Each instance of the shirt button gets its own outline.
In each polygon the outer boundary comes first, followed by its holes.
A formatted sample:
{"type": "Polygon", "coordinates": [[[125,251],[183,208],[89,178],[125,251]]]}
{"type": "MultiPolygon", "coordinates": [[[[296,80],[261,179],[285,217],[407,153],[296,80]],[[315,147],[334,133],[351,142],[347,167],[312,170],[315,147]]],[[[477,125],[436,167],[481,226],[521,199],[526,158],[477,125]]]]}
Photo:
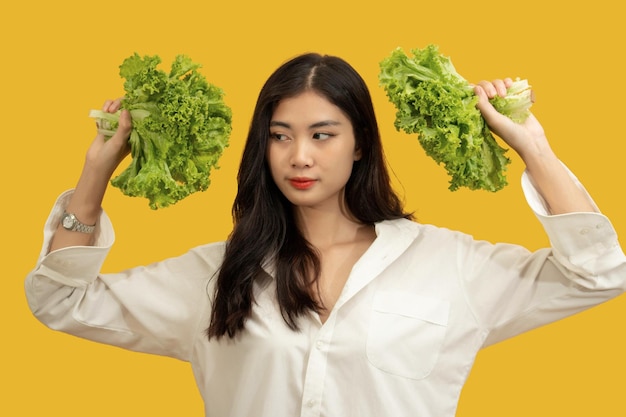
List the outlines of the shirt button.
{"type": "Polygon", "coordinates": [[[317,341],[316,344],[317,349],[319,350],[323,349],[324,345],[324,342],[322,341],[317,341]]]}
{"type": "Polygon", "coordinates": [[[315,406],[315,401],[313,400],[309,400],[306,404],[307,407],[311,408],[315,406]]]}

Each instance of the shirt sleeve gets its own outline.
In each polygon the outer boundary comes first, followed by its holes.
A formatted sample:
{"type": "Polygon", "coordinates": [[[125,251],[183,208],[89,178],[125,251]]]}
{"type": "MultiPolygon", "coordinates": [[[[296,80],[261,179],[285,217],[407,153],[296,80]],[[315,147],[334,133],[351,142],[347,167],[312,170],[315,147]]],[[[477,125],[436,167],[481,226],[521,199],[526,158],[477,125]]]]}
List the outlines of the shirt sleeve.
{"type": "Polygon", "coordinates": [[[208,284],[218,267],[223,250],[221,244],[213,244],[197,247],[182,255],[149,265],[133,268],[116,274],[101,274],[100,270],[115,239],[113,228],[104,210],[99,218],[94,245],[62,248],[48,253],[49,245],[71,191],[67,191],[58,198],[46,222],[42,249],[35,267],[25,279],[25,291],[30,309],[41,322],[50,328],[88,339],[132,350],[174,357],[183,360],[189,360],[193,342],[208,325],[209,293],[208,284]]]}
{"type": "Polygon", "coordinates": [[[543,199],[532,183],[530,176],[525,172],[522,177],[522,187],[529,205],[542,225],[551,243],[551,255],[557,263],[569,271],[575,273],[575,282],[583,288],[603,290],[602,289],[620,288],[624,289],[626,277],[626,271],[620,269],[618,274],[609,273],[615,265],[623,267],[624,256],[618,240],[617,234],[610,221],[605,215],[601,214],[598,207],[575,176],[570,170],[570,175],[581,189],[585,191],[596,212],[570,213],[558,215],[550,215],[543,199]]]}
{"type": "MultiPolygon", "coordinates": [[[[524,173],[522,177],[522,186],[529,205],[546,231],[551,247],[532,252],[519,246],[503,243],[493,244],[479,241],[467,242],[462,246],[461,267],[465,272],[463,282],[470,306],[479,324],[484,327],[487,335],[484,345],[489,345],[532,329],[577,313],[615,297],[626,290],[626,259],[618,241],[616,232],[608,218],[599,212],[594,202],[595,212],[585,212],[550,215],[544,202],[528,174],[524,173]]],[[[584,188],[571,172],[573,178],[584,191],[584,188]]]]}

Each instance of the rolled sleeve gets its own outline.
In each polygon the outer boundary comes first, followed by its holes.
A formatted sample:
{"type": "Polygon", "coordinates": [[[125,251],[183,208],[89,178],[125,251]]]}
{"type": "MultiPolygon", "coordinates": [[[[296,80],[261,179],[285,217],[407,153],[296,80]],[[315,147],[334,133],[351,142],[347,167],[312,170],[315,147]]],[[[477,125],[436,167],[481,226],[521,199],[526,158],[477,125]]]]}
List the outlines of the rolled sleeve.
{"type": "Polygon", "coordinates": [[[30,275],[32,276],[43,275],[61,284],[76,287],[86,287],[96,279],[109,251],[115,240],[115,236],[112,224],[106,213],[102,211],[97,223],[93,246],[77,246],[62,248],[48,253],[50,244],[66,206],[74,190],[68,190],[58,197],[49,215],[44,227],[44,237],[42,247],[36,267],[30,275]]]}
{"type": "Polygon", "coordinates": [[[620,246],[616,231],[608,218],[601,213],[589,194],[575,176],[569,171],[572,178],[577,184],[581,190],[585,191],[596,212],[578,212],[554,215],[550,214],[544,200],[533,185],[530,177],[525,171],[522,177],[522,187],[528,203],[545,230],[551,244],[554,258],[566,269],[577,275],[576,283],[586,288],[598,290],[624,287],[624,277],[620,274],[609,273],[624,262],[624,254],[620,246]]]}

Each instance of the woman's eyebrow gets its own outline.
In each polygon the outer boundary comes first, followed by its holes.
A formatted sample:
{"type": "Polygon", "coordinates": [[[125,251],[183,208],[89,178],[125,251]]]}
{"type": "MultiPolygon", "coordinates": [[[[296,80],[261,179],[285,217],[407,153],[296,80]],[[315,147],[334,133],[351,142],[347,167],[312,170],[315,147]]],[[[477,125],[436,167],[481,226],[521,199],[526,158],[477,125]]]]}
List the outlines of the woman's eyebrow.
{"type": "Polygon", "coordinates": [[[332,120],[325,120],[323,121],[317,122],[310,125],[309,128],[311,129],[328,126],[335,126],[340,125],[342,124],[338,121],[332,120]]]}
{"type": "MultiPolygon", "coordinates": [[[[341,122],[333,120],[325,120],[317,122],[316,122],[310,125],[309,124],[309,129],[313,129],[322,127],[331,126],[336,126],[341,125],[341,122]]],[[[283,127],[289,129],[291,129],[291,125],[288,123],[280,121],[270,121],[270,127],[276,127],[274,126],[283,127]]]]}

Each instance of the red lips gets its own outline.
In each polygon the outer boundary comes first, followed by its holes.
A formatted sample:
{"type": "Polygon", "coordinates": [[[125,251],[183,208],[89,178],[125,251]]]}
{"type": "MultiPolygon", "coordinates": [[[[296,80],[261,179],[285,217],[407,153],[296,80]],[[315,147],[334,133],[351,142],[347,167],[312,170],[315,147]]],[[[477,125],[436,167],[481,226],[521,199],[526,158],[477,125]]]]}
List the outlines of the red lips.
{"type": "Polygon", "coordinates": [[[300,177],[295,177],[289,179],[290,184],[295,188],[301,190],[305,190],[311,187],[315,184],[316,180],[310,178],[300,177]]]}

